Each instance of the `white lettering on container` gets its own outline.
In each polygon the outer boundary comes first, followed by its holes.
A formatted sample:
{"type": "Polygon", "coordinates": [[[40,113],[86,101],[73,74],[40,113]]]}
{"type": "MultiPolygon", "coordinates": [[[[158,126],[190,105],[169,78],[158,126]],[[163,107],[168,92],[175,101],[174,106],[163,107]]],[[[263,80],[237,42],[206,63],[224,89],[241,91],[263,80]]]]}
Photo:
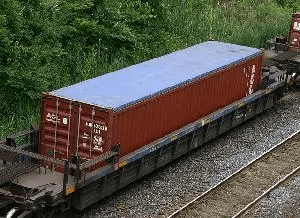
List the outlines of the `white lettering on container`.
{"type": "Polygon", "coordinates": [[[68,119],[67,118],[63,118],[63,124],[67,124],[68,123],[68,119]]]}
{"type": "Polygon", "coordinates": [[[95,151],[96,150],[103,151],[102,144],[103,144],[103,140],[101,136],[97,135],[96,134],[93,138],[93,143],[95,151]]]}
{"type": "Polygon", "coordinates": [[[255,77],[256,68],[254,64],[253,64],[251,68],[250,65],[248,69],[244,68],[244,73],[246,77],[247,81],[248,92],[247,90],[246,95],[247,96],[253,93],[254,92],[253,88],[255,77]]]}
{"type": "Polygon", "coordinates": [[[101,131],[107,131],[107,126],[101,125],[96,123],[92,124],[91,122],[86,122],[86,126],[92,127],[93,125],[93,129],[94,133],[96,133],[100,134],[101,131]]]}
{"type": "Polygon", "coordinates": [[[84,139],[88,139],[89,138],[89,134],[85,132],[84,133],[82,138],[84,139]]]}
{"type": "Polygon", "coordinates": [[[47,121],[51,122],[56,123],[56,120],[59,124],[60,122],[60,118],[56,117],[56,116],[54,113],[50,114],[52,113],[48,113],[46,116],[46,121],[47,121]]]}
{"type": "Polygon", "coordinates": [[[294,22],[294,29],[298,31],[300,31],[300,22],[294,22]]]}

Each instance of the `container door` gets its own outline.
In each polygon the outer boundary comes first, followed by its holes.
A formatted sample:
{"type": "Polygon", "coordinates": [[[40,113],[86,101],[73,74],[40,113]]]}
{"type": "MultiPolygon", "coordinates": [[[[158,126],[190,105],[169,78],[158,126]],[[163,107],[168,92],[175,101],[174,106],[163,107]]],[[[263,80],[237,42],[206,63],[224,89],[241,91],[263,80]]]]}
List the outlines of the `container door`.
{"type": "Polygon", "coordinates": [[[100,108],[89,105],[58,98],[54,96],[49,96],[45,94],[42,100],[41,125],[40,128],[40,153],[44,155],[58,159],[66,159],[71,160],[73,155],[79,155],[83,161],[96,157],[108,150],[110,146],[109,134],[110,126],[109,120],[110,114],[108,110],[104,110],[100,108]]]}
{"type": "Polygon", "coordinates": [[[100,155],[109,149],[109,143],[108,132],[110,128],[109,121],[109,113],[107,110],[99,109],[98,107],[94,107],[90,105],[86,105],[82,104],[77,106],[78,109],[75,117],[74,124],[77,121],[75,132],[74,137],[75,135],[75,141],[74,145],[73,153],[79,155],[83,161],[87,160],[92,159],[100,155]]]}
{"type": "Polygon", "coordinates": [[[49,96],[44,94],[42,101],[41,119],[40,134],[40,144],[39,149],[41,154],[58,159],[70,159],[71,155],[73,151],[72,145],[74,144],[74,140],[73,136],[74,132],[74,125],[75,125],[73,117],[73,103],[70,101],[60,99],[53,96],[49,96]]]}

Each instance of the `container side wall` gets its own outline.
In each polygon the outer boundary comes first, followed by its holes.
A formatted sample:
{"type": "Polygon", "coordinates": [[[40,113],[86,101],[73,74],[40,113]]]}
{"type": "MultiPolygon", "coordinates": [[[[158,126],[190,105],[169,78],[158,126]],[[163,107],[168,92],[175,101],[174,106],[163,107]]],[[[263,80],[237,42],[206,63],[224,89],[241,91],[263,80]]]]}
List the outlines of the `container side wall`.
{"type": "Polygon", "coordinates": [[[146,101],[141,102],[122,111],[116,112],[113,133],[113,144],[120,143],[121,145],[120,155],[123,156],[175,130],[217,110],[258,90],[261,82],[261,73],[262,55],[261,55],[244,62],[234,65],[186,85],[177,88],[164,94],[154,97],[146,101]]]}

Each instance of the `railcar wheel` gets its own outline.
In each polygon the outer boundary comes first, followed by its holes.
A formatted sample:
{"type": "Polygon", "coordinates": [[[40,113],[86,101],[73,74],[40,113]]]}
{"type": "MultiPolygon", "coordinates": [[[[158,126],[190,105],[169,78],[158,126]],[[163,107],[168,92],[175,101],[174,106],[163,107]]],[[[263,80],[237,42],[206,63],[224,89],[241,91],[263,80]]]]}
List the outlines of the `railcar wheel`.
{"type": "Polygon", "coordinates": [[[49,211],[38,211],[34,212],[33,216],[31,217],[36,218],[53,218],[55,213],[55,210],[53,209],[49,211]]]}
{"type": "Polygon", "coordinates": [[[53,218],[55,213],[55,210],[50,210],[46,211],[42,210],[36,211],[25,211],[18,208],[13,208],[7,213],[6,218],[53,218]]]}
{"type": "Polygon", "coordinates": [[[23,211],[23,213],[22,213],[18,216],[16,217],[19,218],[33,218],[33,212],[31,211],[23,211]]]}
{"type": "Polygon", "coordinates": [[[32,211],[26,211],[22,210],[19,208],[13,208],[7,213],[6,218],[31,218],[33,214],[32,211]]]}

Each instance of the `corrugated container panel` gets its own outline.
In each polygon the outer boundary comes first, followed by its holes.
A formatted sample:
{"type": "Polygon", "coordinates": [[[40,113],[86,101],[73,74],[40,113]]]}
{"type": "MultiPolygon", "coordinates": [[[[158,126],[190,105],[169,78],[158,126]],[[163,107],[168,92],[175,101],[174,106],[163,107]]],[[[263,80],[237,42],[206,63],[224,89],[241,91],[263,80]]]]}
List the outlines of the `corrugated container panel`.
{"type": "Polygon", "coordinates": [[[84,159],[90,159],[108,150],[114,145],[120,143],[121,157],[177,129],[254,92],[259,89],[261,78],[262,51],[258,49],[218,42],[206,42],[157,58],[108,74],[44,94],[42,103],[41,124],[41,141],[40,145],[41,153],[50,155],[63,159],[70,159],[71,155],[78,153],[84,159]]]}
{"type": "Polygon", "coordinates": [[[289,42],[290,50],[299,52],[300,50],[300,13],[298,12],[293,14],[292,17],[291,25],[289,33],[289,42]]]}

